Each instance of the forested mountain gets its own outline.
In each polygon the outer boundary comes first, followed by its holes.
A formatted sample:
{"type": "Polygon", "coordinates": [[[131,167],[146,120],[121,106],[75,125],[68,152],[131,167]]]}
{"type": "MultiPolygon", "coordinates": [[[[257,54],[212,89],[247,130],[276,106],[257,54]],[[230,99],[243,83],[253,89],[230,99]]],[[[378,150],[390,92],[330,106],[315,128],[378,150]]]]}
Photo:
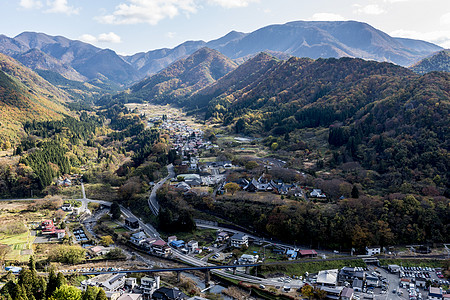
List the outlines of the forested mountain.
{"type": "Polygon", "coordinates": [[[1,117],[0,138],[3,143],[9,142],[17,139],[22,129],[22,123],[33,120],[46,120],[62,118],[66,111],[63,105],[69,99],[68,95],[50,84],[35,73],[8,56],[0,54],[0,109],[1,117]]]}
{"type": "Polygon", "coordinates": [[[206,48],[202,48],[194,53],[186,59],[181,59],[158,73],[131,87],[131,92],[129,96],[131,98],[135,97],[144,100],[159,102],[166,102],[181,99],[213,83],[217,80],[237,67],[235,63],[217,51],[206,48]]]}
{"type": "Polygon", "coordinates": [[[423,59],[417,63],[410,67],[410,69],[419,74],[423,74],[434,71],[443,71],[450,72],[450,50],[446,49],[448,50],[443,50],[429,57],[423,59]]]}

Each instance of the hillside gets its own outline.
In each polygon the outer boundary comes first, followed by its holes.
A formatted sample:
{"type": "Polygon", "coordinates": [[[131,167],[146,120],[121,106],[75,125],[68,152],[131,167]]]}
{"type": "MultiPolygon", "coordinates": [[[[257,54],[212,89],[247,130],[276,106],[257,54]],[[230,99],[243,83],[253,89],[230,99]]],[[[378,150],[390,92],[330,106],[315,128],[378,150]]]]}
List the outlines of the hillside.
{"type": "Polygon", "coordinates": [[[10,142],[16,142],[19,135],[23,133],[22,125],[25,121],[59,119],[66,113],[66,109],[63,104],[69,99],[68,95],[50,84],[38,75],[6,55],[0,54],[0,111],[1,117],[0,138],[3,143],[10,142]]]}
{"type": "Polygon", "coordinates": [[[206,48],[202,48],[185,59],[181,59],[158,73],[135,85],[131,89],[130,97],[136,97],[145,100],[157,102],[165,102],[177,99],[179,100],[213,83],[217,80],[237,67],[235,63],[217,51],[206,48]]]}
{"type": "Polygon", "coordinates": [[[411,70],[419,74],[423,74],[434,71],[443,71],[450,72],[450,50],[443,50],[429,57],[423,59],[417,63],[410,67],[411,70]]]}

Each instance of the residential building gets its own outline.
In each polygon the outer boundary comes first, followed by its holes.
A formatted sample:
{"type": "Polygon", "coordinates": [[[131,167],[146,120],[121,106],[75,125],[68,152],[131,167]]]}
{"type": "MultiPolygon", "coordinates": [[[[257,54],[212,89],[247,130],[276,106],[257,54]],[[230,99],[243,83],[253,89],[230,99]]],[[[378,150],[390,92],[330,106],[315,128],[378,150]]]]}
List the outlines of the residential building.
{"type": "Polygon", "coordinates": [[[118,300],[141,300],[142,298],[142,294],[129,293],[125,293],[123,294],[116,299],[118,300]]]}
{"type": "Polygon", "coordinates": [[[139,220],[137,218],[133,217],[129,217],[125,219],[125,225],[131,229],[138,229],[139,227],[139,220]]]}
{"type": "Polygon", "coordinates": [[[189,241],[187,245],[187,250],[188,248],[189,252],[194,252],[195,249],[199,247],[199,245],[197,241],[194,240],[190,240],[192,241],[189,241]]]}
{"type": "Polygon", "coordinates": [[[246,234],[242,233],[235,233],[231,238],[231,247],[238,248],[240,248],[245,245],[247,248],[248,246],[248,237],[246,234]]]}
{"type": "Polygon", "coordinates": [[[140,288],[145,296],[152,296],[153,292],[160,288],[160,276],[150,277],[146,277],[148,276],[141,278],[141,283],[140,288]]]}
{"type": "Polygon", "coordinates": [[[354,292],[355,291],[351,288],[349,288],[345,287],[342,291],[340,296],[342,300],[352,300],[354,292]]]}
{"type": "Polygon", "coordinates": [[[361,292],[363,289],[363,280],[357,278],[353,280],[353,282],[352,286],[353,290],[357,292],[361,292]]]}
{"type": "Polygon", "coordinates": [[[174,240],[176,241],[171,241],[170,244],[172,247],[179,248],[183,247],[185,244],[186,243],[182,240],[174,240]]]}
{"type": "Polygon", "coordinates": [[[366,254],[369,255],[373,256],[374,255],[379,255],[381,252],[381,247],[379,246],[375,246],[371,247],[366,247],[366,254]]]}
{"type": "Polygon", "coordinates": [[[316,251],[311,249],[312,250],[302,250],[298,251],[300,256],[303,257],[317,257],[317,253],[316,251]]]}
{"type": "Polygon", "coordinates": [[[238,263],[241,264],[253,264],[257,262],[259,257],[258,255],[241,254],[243,255],[238,259],[238,263]]]}
{"type": "Polygon", "coordinates": [[[61,207],[62,210],[65,211],[72,211],[72,209],[73,209],[71,204],[69,203],[64,203],[61,207]]]}
{"type": "Polygon", "coordinates": [[[133,244],[138,245],[140,245],[144,243],[146,238],[146,236],[144,232],[142,231],[135,233],[131,236],[130,240],[133,244]]]}
{"type": "Polygon", "coordinates": [[[92,278],[84,280],[81,283],[81,288],[84,292],[86,290],[88,286],[93,286],[102,287],[105,291],[106,292],[113,292],[118,290],[124,287],[125,286],[126,276],[125,274],[103,274],[92,278]]]}
{"type": "Polygon", "coordinates": [[[91,247],[89,250],[89,252],[93,253],[91,254],[97,256],[105,255],[110,252],[112,248],[110,247],[106,247],[99,245],[97,246],[91,247]]]}
{"type": "Polygon", "coordinates": [[[319,286],[318,288],[325,291],[326,293],[326,299],[329,299],[336,300],[340,299],[340,295],[343,289],[343,287],[341,286],[319,286]]]}
{"type": "Polygon", "coordinates": [[[220,231],[217,236],[217,240],[218,242],[222,242],[226,241],[230,237],[228,233],[224,231],[220,231]]]}
{"type": "Polygon", "coordinates": [[[152,252],[158,255],[165,256],[165,257],[169,255],[171,253],[171,249],[170,248],[166,242],[160,239],[155,241],[150,245],[151,252],[152,252]]]}

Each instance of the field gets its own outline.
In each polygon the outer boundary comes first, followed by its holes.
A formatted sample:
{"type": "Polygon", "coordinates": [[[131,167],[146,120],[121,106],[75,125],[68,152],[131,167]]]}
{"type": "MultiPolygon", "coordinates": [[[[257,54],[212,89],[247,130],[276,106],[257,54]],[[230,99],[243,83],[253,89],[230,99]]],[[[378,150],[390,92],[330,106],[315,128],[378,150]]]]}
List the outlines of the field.
{"type": "Polygon", "coordinates": [[[17,201],[1,202],[0,217],[0,244],[7,245],[11,248],[5,257],[5,260],[10,261],[27,261],[32,253],[33,255],[33,244],[35,237],[30,228],[34,228],[38,224],[44,219],[52,218],[55,211],[54,209],[38,209],[34,212],[33,208],[39,207],[44,201],[29,201],[23,202],[17,201]]]}
{"type": "Polygon", "coordinates": [[[28,261],[30,256],[32,253],[32,245],[35,237],[31,235],[29,229],[28,231],[18,235],[9,236],[5,236],[2,238],[0,238],[0,244],[8,245],[10,247],[11,251],[6,255],[5,260],[10,261],[22,261],[20,262],[28,261]],[[29,249],[31,251],[25,251],[29,249]]]}

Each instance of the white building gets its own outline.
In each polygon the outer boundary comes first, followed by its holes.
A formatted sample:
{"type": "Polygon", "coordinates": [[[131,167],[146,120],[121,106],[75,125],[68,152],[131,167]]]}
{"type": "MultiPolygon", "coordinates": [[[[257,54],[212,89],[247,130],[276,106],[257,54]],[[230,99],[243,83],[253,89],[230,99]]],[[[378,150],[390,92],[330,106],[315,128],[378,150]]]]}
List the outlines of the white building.
{"type": "Polygon", "coordinates": [[[254,255],[244,254],[238,259],[238,263],[241,264],[253,264],[257,262],[259,257],[258,255],[254,255]]]}
{"type": "Polygon", "coordinates": [[[317,283],[318,285],[327,286],[335,286],[337,285],[338,275],[338,269],[333,269],[329,270],[319,271],[317,278],[317,283]]]}
{"type": "Polygon", "coordinates": [[[248,237],[246,234],[242,233],[236,233],[231,237],[230,242],[231,240],[231,247],[238,248],[240,248],[244,245],[248,247],[248,237]]]}
{"type": "Polygon", "coordinates": [[[148,276],[141,278],[141,283],[140,288],[142,291],[144,295],[148,295],[151,296],[155,290],[159,289],[160,287],[160,276],[150,277],[146,277],[148,276]]]}
{"type": "Polygon", "coordinates": [[[105,291],[106,292],[113,292],[118,290],[124,287],[125,285],[126,279],[126,275],[124,274],[103,274],[92,278],[84,280],[81,283],[81,288],[84,292],[86,290],[88,286],[93,286],[102,287],[105,291]]]}
{"type": "Polygon", "coordinates": [[[377,246],[373,246],[375,247],[366,247],[366,254],[369,255],[373,256],[374,255],[379,255],[381,252],[381,247],[377,246]]]}

